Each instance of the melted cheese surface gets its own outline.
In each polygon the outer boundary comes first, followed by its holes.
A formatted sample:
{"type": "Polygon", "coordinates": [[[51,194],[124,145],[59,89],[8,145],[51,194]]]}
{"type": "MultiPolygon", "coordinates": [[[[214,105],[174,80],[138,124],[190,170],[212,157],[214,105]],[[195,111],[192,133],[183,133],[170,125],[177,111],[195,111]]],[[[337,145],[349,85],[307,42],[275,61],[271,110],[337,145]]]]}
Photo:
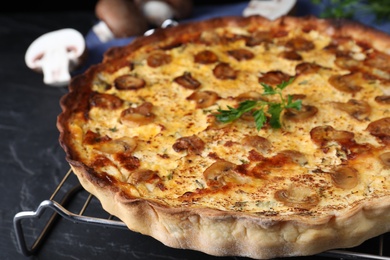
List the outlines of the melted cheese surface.
{"type": "MultiPolygon", "coordinates": [[[[165,51],[148,45],[140,48],[126,58],[133,66],[126,66],[114,72],[98,72],[92,91],[112,95],[124,101],[118,108],[110,109],[100,106],[92,106],[88,111],[88,121],[77,115],[69,125],[74,137],[73,141],[80,158],[86,165],[95,169],[98,174],[108,175],[117,180],[120,187],[134,197],[139,197],[173,207],[207,208],[269,216],[299,214],[319,215],[325,212],[329,214],[352,205],[368,198],[388,196],[390,188],[390,167],[380,159],[380,155],[390,153],[390,146],[366,129],[370,122],[390,117],[390,105],[376,102],[374,97],[388,95],[390,84],[381,78],[375,77],[359,80],[360,91],[353,93],[338,90],[329,81],[330,76],[345,75],[357,69],[347,69],[336,65],[336,53],[325,49],[332,44],[332,38],[316,31],[304,32],[299,28],[282,37],[276,37],[255,46],[247,46],[245,39],[253,34],[245,28],[229,27],[202,33],[199,39],[214,39],[215,43],[207,44],[201,42],[185,43],[165,51]],[[280,71],[295,79],[284,91],[283,95],[305,95],[301,104],[317,107],[318,111],[313,117],[298,121],[288,120],[282,116],[282,129],[273,129],[268,125],[257,131],[253,120],[240,119],[226,124],[215,122],[214,114],[219,108],[236,107],[238,103],[235,97],[247,92],[264,93],[258,78],[271,71],[280,71]],[[321,146],[312,140],[311,130],[319,126],[331,126],[334,130],[353,133],[354,146],[332,140],[321,146]],[[156,116],[152,122],[140,125],[129,125],[121,116],[125,109],[138,107],[147,101],[154,106],[151,111],[156,116]],[[362,121],[334,104],[346,103],[351,99],[367,101],[371,112],[362,121]],[[302,57],[298,60],[285,59],[281,53],[291,50],[287,42],[298,37],[303,38],[315,46],[309,50],[293,50],[302,57]],[[196,91],[214,91],[220,96],[213,104],[205,108],[197,108],[196,102],[187,98],[196,91]],[[145,80],[145,86],[139,89],[121,90],[115,87],[115,79],[123,75],[131,75],[145,80]],[[180,138],[195,136],[203,141],[204,147],[195,153],[188,150],[175,151],[174,145],[180,138]],[[221,62],[229,64],[237,73],[236,79],[218,79],[213,72],[214,67],[221,62]],[[172,80],[188,72],[201,84],[198,89],[188,89],[172,80]],[[156,67],[148,66],[147,57],[157,51],[171,56],[169,63],[156,67]],[[204,64],[194,62],[194,55],[205,50],[210,50],[218,56],[218,63],[204,64]],[[243,141],[249,136],[258,136],[266,139],[271,145],[265,152],[243,141]],[[319,71],[300,74],[296,74],[296,66],[304,62],[320,65],[319,71]],[[238,49],[250,50],[254,55],[253,59],[237,60],[227,52],[238,49]],[[304,157],[304,161],[294,162],[295,156],[277,157],[283,151],[295,151],[304,157]],[[136,148],[122,142],[110,143],[127,136],[136,142],[136,148]],[[85,136],[89,130],[99,139],[93,142],[85,142],[85,136]],[[226,165],[211,167],[219,161],[233,163],[233,170],[226,165]],[[369,146],[368,150],[353,152],[357,144],[369,146]],[[234,40],[221,40],[226,35],[244,36],[234,40]],[[123,159],[116,154],[132,148],[123,159]],[[108,150],[100,148],[108,142],[111,146],[108,150]],[[344,167],[356,169],[356,175],[342,167],[344,167]],[[352,185],[348,178],[356,179],[352,185]],[[348,171],[347,177],[339,176],[348,171]]],[[[346,53],[355,60],[362,62],[372,50],[363,49],[359,44],[350,39],[337,47],[337,51],[346,53]]],[[[270,100],[277,100],[278,96],[269,96],[270,100]]]]}

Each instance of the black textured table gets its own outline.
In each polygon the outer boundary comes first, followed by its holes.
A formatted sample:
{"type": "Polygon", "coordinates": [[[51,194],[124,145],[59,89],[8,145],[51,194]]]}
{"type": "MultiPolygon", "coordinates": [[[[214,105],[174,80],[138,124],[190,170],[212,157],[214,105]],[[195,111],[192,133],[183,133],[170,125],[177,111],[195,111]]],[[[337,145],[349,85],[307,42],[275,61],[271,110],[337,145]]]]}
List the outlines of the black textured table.
{"type": "MultiPolygon", "coordinates": [[[[63,28],[73,28],[86,35],[97,21],[92,11],[88,12],[40,13],[22,13],[0,14],[0,178],[0,260],[28,259],[19,249],[18,241],[13,224],[15,214],[26,211],[34,211],[42,201],[48,200],[67,172],[69,167],[65,160],[65,155],[58,142],[58,131],[56,127],[56,119],[60,111],[59,100],[67,91],[66,87],[55,88],[44,85],[41,74],[31,71],[24,62],[24,54],[31,42],[44,33],[63,28]]],[[[29,259],[182,259],[244,259],[233,257],[219,258],[188,250],[170,249],[152,238],[124,229],[76,222],[60,217],[55,224],[39,249],[29,259]]],[[[48,209],[39,219],[30,218],[22,220],[27,244],[34,241],[52,210],[48,209]]],[[[379,238],[374,238],[357,249],[360,251],[377,254],[379,238]]],[[[69,208],[79,211],[83,204],[77,201],[80,196],[83,200],[89,195],[81,191],[75,201],[70,203],[69,208]]],[[[87,209],[86,214],[105,214],[94,209],[87,209]]],[[[390,238],[384,237],[383,243],[388,246],[390,238]]],[[[99,210],[99,202],[90,202],[96,206],[99,210]]],[[[69,189],[73,184],[66,184],[64,188],[69,189]]],[[[317,259],[334,259],[323,256],[317,259]]],[[[385,248],[385,254],[390,255],[389,250],[385,248]]],[[[313,259],[313,257],[302,258],[300,259],[313,259]]]]}

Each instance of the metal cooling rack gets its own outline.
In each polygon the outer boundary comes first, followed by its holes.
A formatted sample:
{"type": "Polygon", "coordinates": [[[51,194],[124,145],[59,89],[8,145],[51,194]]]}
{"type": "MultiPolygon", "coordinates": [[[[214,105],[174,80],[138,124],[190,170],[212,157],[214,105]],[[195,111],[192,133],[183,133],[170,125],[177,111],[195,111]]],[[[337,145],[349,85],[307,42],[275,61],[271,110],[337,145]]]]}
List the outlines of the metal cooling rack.
{"type": "MultiPolygon", "coordinates": [[[[44,243],[45,239],[54,225],[58,217],[61,217],[75,223],[80,223],[96,225],[107,227],[127,229],[127,226],[121,221],[110,215],[106,218],[94,216],[89,216],[86,212],[87,208],[91,207],[91,202],[94,197],[89,193],[82,206],[81,210],[77,212],[70,210],[66,207],[70,202],[76,198],[81,191],[85,191],[79,183],[71,184],[70,178],[73,172],[69,170],[64,177],[48,200],[43,200],[35,211],[23,211],[16,214],[13,221],[14,227],[19,248],[21,252],[26,256],[30,256],[38,253],[39,249],[44,243]],[[53,211],[47,220],[40,233],[35,239],[31,245],[27,243],[22,221],[40,218],[48,208],[53,211]],[[63,193],[62,198],[60,193],[63,193]]],[[[390,255],[384,256],[384,236],[389,234],[378,236],[377,254],[370,254],[346,250],[333,250],[327,251],[318,255],[319,256],[342,259],[371,259],[390,260],[390,255]]]]}

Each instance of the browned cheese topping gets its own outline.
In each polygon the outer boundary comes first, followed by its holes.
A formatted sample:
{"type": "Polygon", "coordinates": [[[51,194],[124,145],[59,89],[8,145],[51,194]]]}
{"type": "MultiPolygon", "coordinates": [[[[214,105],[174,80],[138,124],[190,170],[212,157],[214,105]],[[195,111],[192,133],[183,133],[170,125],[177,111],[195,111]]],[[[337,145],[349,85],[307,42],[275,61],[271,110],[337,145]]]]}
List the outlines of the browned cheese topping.
{"type": "Polygon", "coordinates": [[[88,94],[88,105],[72,118],[68,125],[73,137],[73,147],[78,151],[77,158],[96,171],[97,175],[120,184],[129,197],[140,197],[173,207],[212,208],[227,211],[239,211],[259,215],[318,214],[344,208],[368,197],[388,196],[390,188],[390,56],[367,43],[358,42],[349,37],[333,38],[312,28],[305,30],[297,28],[290,30],[230,26],[213,30],[206,30],[189,36],[190,40],[177,43],[169,38],[163,43],[141,47],[124,57],[120,68],[98,71],[88,94]],[[274,86],[292,78],[293,82],[283,91],[283,95],[302,101],[302,110],[288,109],[282,113],[282,129],[274,129],[268,124],[258,131],[250,114],[230,123],[220,123],[213,114],[220,108],[235,107],[244,100],[266,100],[272,103],[274,96],[263,96],[262,82],[274,86]]]}

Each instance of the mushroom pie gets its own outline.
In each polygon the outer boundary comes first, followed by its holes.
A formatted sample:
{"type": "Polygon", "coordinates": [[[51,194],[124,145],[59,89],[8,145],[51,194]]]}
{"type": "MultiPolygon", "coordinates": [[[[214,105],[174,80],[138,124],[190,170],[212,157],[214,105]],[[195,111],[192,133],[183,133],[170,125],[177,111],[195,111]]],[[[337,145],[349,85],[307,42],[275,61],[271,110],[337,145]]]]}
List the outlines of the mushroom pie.
{"type": "Polygon", "coordinates": [[[139,37],[127,46],[113,47],[106,52],[103,61],[72,79],[68,93],[61,100],[62,113],[58,117],[59,138],[68,162],[84,188],[98,198],[105,210],[121,219],[130,230],[151,236],[170,247],[196,250],[217,256],[243,256],[259,259],[311,255],[331,249],[357,246],[366,240],[390,230],[390,35],[359,24],[308,17],[284,17],[271,21],[259,16],[244,17],[220,17],[156,30],[152,35],[139,37]]]}

